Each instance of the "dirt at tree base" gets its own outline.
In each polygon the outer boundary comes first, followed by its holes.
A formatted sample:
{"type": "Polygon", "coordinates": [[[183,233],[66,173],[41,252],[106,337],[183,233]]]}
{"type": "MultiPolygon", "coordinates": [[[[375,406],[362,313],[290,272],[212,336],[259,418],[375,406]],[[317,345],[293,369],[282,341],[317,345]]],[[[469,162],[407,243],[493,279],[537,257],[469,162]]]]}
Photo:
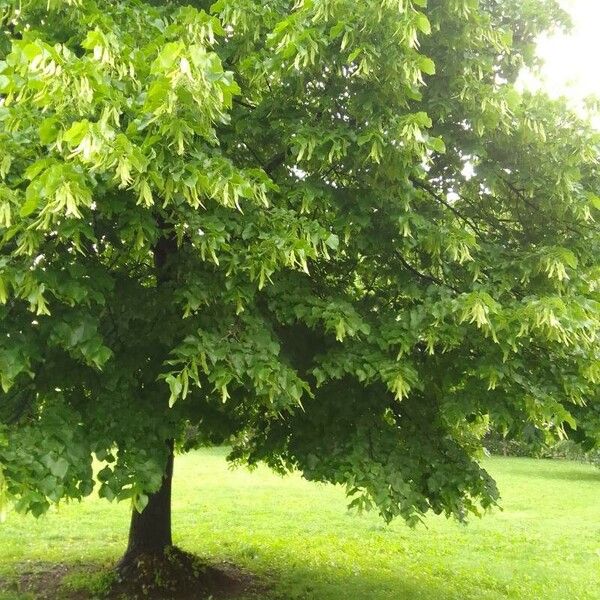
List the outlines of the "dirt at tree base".
{"type": "Polygon", "coordinates": [[[93,597],[88,591],[64,589],[62,585],[63,580],[66,576],[73,573],[82,574],[97,572],[101,568],[97,565],[89,565],[81,564],[71,565],[30,561],[15,566],[16,574],[14,578],[0,578],[0,592],[24,595],[29,599],[42,600],[58,599],[63,600],[85,600],[93,597]]]}
{"type": "Polygon", "coordinates": [[[28,563],[23,565],[15,579],[5,580],[0,579],[0,591],[28,594],[37,600],[84,600],[88,599],[121,600],[232,600],[242,595],[266,589],[251,574],[228,563],[208,563],[198,557],[175,548],[169,548],[164,556],[141,556],[115,572],[96,564],[80,564],[72,565],[45,563],[28,563]],[[73,575],[92,578],[101,574],[107,583],[94,591],[72,586],[71,582],[65,584],[65,578],[72,579],[73,575]]]}

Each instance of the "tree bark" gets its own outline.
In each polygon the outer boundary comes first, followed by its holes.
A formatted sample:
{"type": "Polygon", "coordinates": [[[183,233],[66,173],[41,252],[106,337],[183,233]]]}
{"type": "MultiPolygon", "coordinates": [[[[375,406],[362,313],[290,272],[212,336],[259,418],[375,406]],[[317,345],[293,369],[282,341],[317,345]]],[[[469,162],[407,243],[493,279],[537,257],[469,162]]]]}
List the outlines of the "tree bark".
{"type": "Polygon", "coordinates": [[[121,568],[129,565],[137,558],[141,556],[163,556],[166,548],[172,546],[171,513],[171,496],[174,456],[174,443],[172,439],[167,442],[169,452],[161,486],[157,491],[149,495],[147,507],[140,513],[134,508],[132,512],[130,525],[128,546],[120,564],[121,568]]]}

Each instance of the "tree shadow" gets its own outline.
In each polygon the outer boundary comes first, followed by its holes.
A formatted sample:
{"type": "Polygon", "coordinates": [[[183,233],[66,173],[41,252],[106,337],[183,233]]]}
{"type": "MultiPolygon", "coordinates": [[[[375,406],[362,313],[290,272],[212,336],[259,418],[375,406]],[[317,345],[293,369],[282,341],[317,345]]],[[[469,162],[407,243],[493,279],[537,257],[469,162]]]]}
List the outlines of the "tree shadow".
{"type": "MultiPolygon", "coordinates": [[[[592,469],[590,465],[580,464],[578,468],[574,468],[573,463],[567,463],[563,466],[556,468],[556,462],[551,469],[531,469],[519,468],[518,472],[529,477],[539,479],[562,481],[585,482],[595,482],[600,483],[600,468],[592,469]]],[[[517,472],[516,468],[513,473],[517,472]]]]}
{"type": "MultiPolygon", "coordinates": [[[[420,584],[406,580],[399,571],[398,575],[383,573],[364,573],[335,569],[328,567],[304,567],[296,566],[291,568],[282,576],[281,574],[273,575],[269,578],[269,594],[264,596],[243,596],[238,600],[301,600],[415,600],[455,600],[456,596],[441,584],[435,584],[429,580],[426,584],[420,584]]],[[[471,597],[480,597],[479,591],[474,589],[471,597]]]]}
{"type": "MultiPolygon", "coordinates": [[[[266,574],[250,574],[245,567],[238,570],[251,578],[252,584],[234,594],[207,595],[190,589],[184,600],[214,600],[226,598],[230,600],[387,600],[391,598],[395,600],[449,600],[457,597],[441,584],[431,582],[421,585],[404,579],[401,570],[396,574],[377,572],[364,573],[350,565],[334,567],[328,565],[316,566],[292,565],[285,573],[273,572],[266,574]]],[[[94,598],[112,598],[108,584],[113,574],[114,565],[107,562],[63,563],[29,562],[21,565],[15,565],[14,576],[0,580],[0,600],[82,600],[94,598]]],[[[480,596],[477,589],[473,589],[472,597],[480,596]]],[[[226,568],[238,571],[230,562],[226,568]]]]}

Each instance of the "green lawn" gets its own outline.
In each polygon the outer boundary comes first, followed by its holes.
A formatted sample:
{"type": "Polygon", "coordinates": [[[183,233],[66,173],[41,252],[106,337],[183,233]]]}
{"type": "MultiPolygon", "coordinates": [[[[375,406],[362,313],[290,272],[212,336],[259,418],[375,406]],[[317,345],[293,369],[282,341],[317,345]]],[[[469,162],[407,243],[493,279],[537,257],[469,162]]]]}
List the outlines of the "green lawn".
{"type": "MultiPolygon", "coordinates": [[[[429,518],[426,525],[412,531],[399,521],[387,526],[374,514],[360,516],[348,512],[342,491],[336,488],[307,483],[297,476],[282,479],[266,471],[228,470],[222,449],[212,449],[177,458],[174,507],[174,534],[176,543],[184,549],[213,559],[231,561],[267,579],[271,591],[260,598],[333,600],[470,599],[516,598],[538,600],[600,599],[600,470],[576,463],[509,458],[490,458],[485,463],[502,488],[504,509],[464,527],[441,518],[429,518]]],[[[118,558],[124,548],[128,519],[128,507],[90,498],[81,504],[66,505],[38,520],[13,514],[0,527],[0,575],[11,578],[33,567],[43,569],[47,563],[97,563],[107,565],[118,558]]],[[[23,598],[17,594],[0,593],[0,600],[23,598]]]]}

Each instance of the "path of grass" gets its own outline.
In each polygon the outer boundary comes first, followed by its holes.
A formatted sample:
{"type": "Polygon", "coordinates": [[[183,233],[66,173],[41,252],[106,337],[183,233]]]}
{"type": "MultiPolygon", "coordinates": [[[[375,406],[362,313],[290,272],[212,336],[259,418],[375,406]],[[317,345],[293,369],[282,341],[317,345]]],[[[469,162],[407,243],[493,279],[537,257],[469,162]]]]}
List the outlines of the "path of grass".
{"type": "MultiPolygon", "coordinates": [[[[504,509],[464,527],[440,518],[428,518],[427,526],[411,530],[398,521],[387,527],[373,514],[358,516],[345,510],[345,499],[340,489],[307,483],[297,476],[282,479],[266,471],[229,470],[224,461],[225,450],[210,449],[177,458],[174,509],[174,535],[177,544],[186,550],[215,559],[233,562],[269,579],[272,591],[260,598],[288,600],[392,600],[411,599],[446,600],[455,599],[600,600],[600,470],[576,463],[500,458],[487,459],[486,465],[500,483],[504,509]]],[[[128,517],[126,505],[111,505],[95,498],[63,507],[38,520],[13,514],[0,527],[0,575],[13,576],[42,563],[112,563],[124,549],[128,517]]],[[[26,596],[0,593],[0,600],[18,599],[26,596]]]]}

